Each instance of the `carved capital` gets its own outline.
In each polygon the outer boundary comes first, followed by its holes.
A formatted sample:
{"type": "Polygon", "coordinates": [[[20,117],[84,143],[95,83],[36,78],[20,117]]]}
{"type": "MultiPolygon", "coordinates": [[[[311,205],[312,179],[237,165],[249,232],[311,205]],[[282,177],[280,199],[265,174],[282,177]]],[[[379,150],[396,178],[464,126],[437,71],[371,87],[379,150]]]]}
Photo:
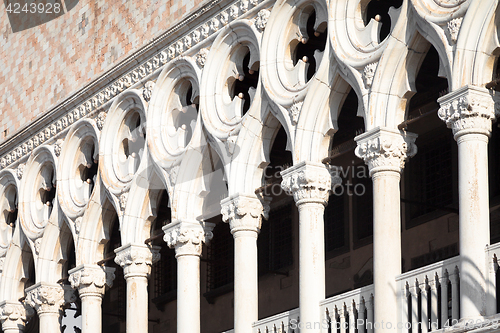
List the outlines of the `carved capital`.
{"type": "Polygon", "coordinates": [[[114,261],[123,268],[125,279],[132,277],[144,277],[148,278],[151,271],[152,264],[160,259],[160,253],[159,255],[160,247],[158,246],[149,246],[142,244],[129,244],[115,249],[116,256],[114,261]]]}
{"type": "Polygon", "coordinates": [[[45,313],[58,313],[65,302],[65,291],[62,285],[45,283],[41,282],[34,285],[27,289],[26,290],[26,303],[31,307],[37,311],[38,315],[45,313]]]}
{"type": "Polygon", "coordinates": [[[215,225],[213,223],[194,221],[175,221],[163,227],[163,230],[165,234],[164,240],[170,248],[175,248],[176,253],[176,257],[186,255],[197,256],[201,256],[203,243],[208,243],[213,237],[212,231],[215,225]]]}
{"type": "Polygon", "coordinates": [[[21,333],[24,329],[25,323],[29,314],[29,310],[23,304],[18,301],[4,301],[0,303],[0,320],[2,324],[2,328],[5,332],[8,329],[18,329],[21,333]]]}
{"type": "Polygon", "coordinates": [[[332,183],[337,184],[340,178],[336,175],[332,180],[332,176],[329,170],[324,164],[304,161],[296,165],[281,172],[282,180],[281,186],[286,193],[293,196],[297,205],[307,202],[317,202],[326,205],[328,201],[329,191],[332,190],[332,183]]]}
{"type": "Polygon", "coordinates": [[[82,298],[88,295],[95,296],[103,296],[106,287],[111,288],[115,277],[114,273],[115,269],[111,267],[104,267],[96,265],[81,265],[69,271],[69,281],[72,287],[79,290],[80,297],[82,298]]]}
{"type": "Polygon", "coordinates": [[[268,218],[269,206],[262,203],[257,197],[238,193],[222,200],[221,203],[221,210],[223,221],[230,224],[231,233],[233,234],[238,231],[242,231],[242,230],[259,232],[261,227],[262,217],[266,219],[268,218]]]}
{"type": "Polygon", "coordinates": [[[439,118],[446,122],[448,128],[452,129],[456,141],[462,135],[472,133],[490,135],[493,121],[495,121],[496,116],[499,112],[500,102],[499,97],[486,89],[473,86],[465,86],[438,99],[440,106],[438,113],[439,118]]]}
{"type": "Polygon", "coordinates": [[[416,134],[385,128],[378,127],[356,137],[357,147],[355,151],[356,156],[364,160],[370,171],[370,176],[379,171],[394,171],[399,173],[403,170],[406,160],[416,154],[417,148],[414,143],[417,136],[416,134]]]}

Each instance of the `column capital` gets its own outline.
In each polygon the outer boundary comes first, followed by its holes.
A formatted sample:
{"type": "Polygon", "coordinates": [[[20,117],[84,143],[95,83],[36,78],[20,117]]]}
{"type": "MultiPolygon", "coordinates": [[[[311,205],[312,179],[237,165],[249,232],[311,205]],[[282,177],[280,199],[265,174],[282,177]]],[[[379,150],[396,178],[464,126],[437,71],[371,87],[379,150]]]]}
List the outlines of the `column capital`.
{"type": "Polygon", "coordinates": [[[72,287],[79,290],[80,297],[91,296],[97,296],[102,297],[106,287],[111,288],[113,283],[115,268],[96,265],[88,264],[83,264],[74,268],[69,271],[69,281],[72,287]]]}
{"type": "Polygon", "coordinates": [[[124,278],[133,277],[144,277],[148,278],[151,271],[152,264],[160,259],[160,253],[159,255],[160,247],[158,246],[148,246],[144,244],[129,244],[115,249],[116,256],[114,261],[124,269],[124,278]]]}
{"type": "Polygon", "coordinates": [[[296,205],[300,205],[301,203],[312,202],[321,203],[325,206],[328,201],[329,193],[336,185],[340,184],[341,180],[342,179],[330,171],[333,171],[323,164],[309,161],[303,161],[281,172],[282,179],[281,188],[289,195],[293,195],[296,205]]]}
{"type": "Polygon", "coordinates": [[[455,139],[465,134],[482,134],[490,136],[493,121],[495,121],[496,117],[500,112],[499,96],[482,87],[471,86],[467,85],[444,96],[438,99],[440,106],[438,113],[439,118],[447,124],[447,127],[452,129],[455,139]]]}
{"type": "Polygon", "coordinates": [[[414,143],[417,137],[417,134],[381,127],[377,127],[356,137],[357,147],[355,151],[356,156],[364,160],[368,167],[371,177],[375,172],[386,171],[392,171],[400,173],[403,169],[407,159],[415,155],[417,151],[417,147],[414,143]]]}
{"type": "Polygon", "coordinates": [[[195,256],[201,256],[203,243],[208,243],[213,237],[212,231],[215,226],[214,223],[195,221],[178,220],[166,225],[162,228],[165,234],[164,240],[170,248],[175,248],[176,253],[176,257],[188,255],[195,256]]]}
{"type": "Polygon", "coordinates": [[[260,199],[255,196],[239,193],[238,193],[226,198],[221,201],[221,210],[223,221],[230,224],[231,233],[234,235],[235,232],[242,231],[253,231],[258,233],[260,230],[263,216],[267,220],[270,207],[268,203],[262,203],[260,199]]]}
{"type": "Polygon", "coordinates": [[[19,331],[23,331],[27,318],[32,315],[33,309],[27,307],[19,301],[2,301],[0,304],[0,320],[2,324],[2,328],[4,331],[8,329],[18,329],[19,331]]]}
{"type": "Polygon", "coordinates": [[[59,313],[60,309],[65,303],[65,289],[61,285],[42,282],[40,282],[26,289],[26,298],[25,302],[31,307],[37,311],[38,315],[46,313],[59,313]]]}

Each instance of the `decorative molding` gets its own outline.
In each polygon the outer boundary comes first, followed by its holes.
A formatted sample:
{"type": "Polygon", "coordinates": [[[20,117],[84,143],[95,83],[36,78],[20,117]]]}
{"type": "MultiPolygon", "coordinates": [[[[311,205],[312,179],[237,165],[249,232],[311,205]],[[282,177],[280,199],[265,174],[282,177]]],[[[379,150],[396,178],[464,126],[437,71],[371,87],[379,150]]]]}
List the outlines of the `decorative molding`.
{"type": "Polygon", "coordinates": [[[412,133],[377,127],[356,137],[357,147],[355,150],[355,155],[364,160],[370,171],[370,176],[379,171],[391,171],[400,172],[403,170],[406,160],[416,154],[417,148],[414,143],[417,135],[412,133]]]}
{"type": "Polygon", "coordinates": [[[127,204],[128,196],[128,192],[123,192],[119,197],[119,201],[120,209],[123,213],[125,209],[127,204]]]}
{"type": "Polygon", "coordinates": [[[197,256],[201,256],[203,243],[208,243],[213,237],[212,231],[215,225],[216,224],[205,222],[200,222],[196,221],[192,222],[186,221],[176,221],[178,222],[170,223],[162,228],[165,234],[164,240],[170,248],[175,248],[176,253],[176,257],[186,255],[197,256]]]}
{"type": "Polygon", "coordinates": [[[91,296],[98,296],[103,297],[106,287],[111,288],[115,277],[115,268],[109,267],[104,267],[96,265],[81,265],[70,270],[69,282],[71,283],[72,288],[78,289],[80,297],[91,296]]]}
{"type": "MultiPolygon", "coordinates": [[[[320,203],[326,205],[328,201],[329,193],[332,187],[332,177],[328,169],[324,164],[306,161],[304,161],[281,172],[282,180],[281,186],[288,195],[293,195],[295,201],[297,205],[308,202],[320,203]]],[[[334,182],[339,181],[335,177],[334,182]]]]}
{"type": "Polygon", "coordinates": [[[473,86],[465,86],[438,99],[440,106],[438,113],[439,118],[446,122],[448,128],[451,128],[456,139],[463,134],[472,133],[481,133],[489,136],[492,128],[492,121],[494,121],[499,113],[499,97],[486,89],[473,86]]]}
{"type": "Polygon", "coordinates": [[[204,48],[200,50],[196,56],[196,62],[200,68],[203,68],[205,65],[208,55],[209,52],[207,48],[204,48]]]}
{"type": "Polygon", "coordinates": [[[59,311],[65,302],[65,291],[63,287],[59,285],[55,284],[50,284],[41,282],[34,285],[26,290],[26,303],[31,307],[37,311],[38,315],[45,313],[59,313],[59,311]]]}
{"type": "Polygon", "coordinates": [[[38,255],[39,255],[41,247],[42,237],[40,237],[34,240],[34,246],[35,254],[38,255]]]}
{"type": "Polygon", "coordinates": [[[288,109],[290,118],[293,125],[296,125],[298,121],[303,104],[303,101],[299,101],[301,102],[294,102],[292,106],[288,109]]]}
{"type": "Polygon", "coordinates": [[[17,177],[20,181],[22,178],[24,173],[25,163],[22,163],[18,165],[16,172],[17,177]]]}
{"type": "Polygon", "coordinates": [[[170,180],[172,186],[176,184],[178,174],[179,168],[180,170],[180,165],[176,165],[172,167],[169,172],[170,180]]]}
{"type": "Polygon", "coordinates": [[[54,145],[54,152],[55,156],[59,157],[61,153],[62,148],[63,140],[59,140],[61,139],[57,140],[55,144],[54,145]]]}
{"type": "Polygon", "coordinates": [[[462,23],[463,17],[458,17],[454,19],[451,19],[453,20],[447,22],[447,28],[450,35],[451,41],[454,43],[456,43],[458,36],[459,31],[462,23]]]}
{"type": "Polygon", "coordinates": [[[257,197],[253,197],[249,195],[238,193],[222,200],[221,203],[221,212],[223,221],[230,224],[231,233],[234,234],[239,231],[254,231],[258,233],[261,227],[262,217],[266,219],[268,218],[269,206],[262,203],[257,197]]]}
{"type": "Polygon", "coordinates": [[[136,276],[145,277],[149,277],[152,264],[160,259],[160,247],[156,246],[148,246],[141,244],[129,244],[116,249],[115,250],[116,255],[115,262],[123,268],[125,278],[136,276]]]}
{"type": "MultiPolygon", "coordinates": [[[[249,4],[248,0],[241,0],[226,8],[213,14],[203,22],[197,25],[192,23],[206,13],[220,6],[220,1],[214,0],[164,34],[165,37],[158,38],[146,47],[150,49],[165,41],[165,39],[186,27],[195,25],[195,28],[189,30],[142,62],[138,64],[126,73],[118,77],[112,82],[104,86],[96,93],[47,125],[31,137],[2,155],[0,159],[0,169],[5,168],[27,155],[37,146],[54,137],[58,136],[71,125],[78,120],[93,114],[100,108],[124,91],[152,74],[168,62],[179,56],[187,49],[192,48],[206,40],[219,31],[220,20],[221,14],[227,19],[227,23],[246,16],[250,4],[254,7],[270,1],[266,0],[252,0],[249,4]]],[[[54,114],[61,113],[68,105],[62,104],[50,112],[54,114]]],[[[104,73],[103,76],[110,77],[104,73]]],[[[84,95],[85,91],[79,94],[84,95]]]]}
{"type": "Polygon", "coordinates": [[[103,129],[107,114],[105,111],[100,111],[96,117],[96,123],[99,130],[101,130],[103,129]]]}

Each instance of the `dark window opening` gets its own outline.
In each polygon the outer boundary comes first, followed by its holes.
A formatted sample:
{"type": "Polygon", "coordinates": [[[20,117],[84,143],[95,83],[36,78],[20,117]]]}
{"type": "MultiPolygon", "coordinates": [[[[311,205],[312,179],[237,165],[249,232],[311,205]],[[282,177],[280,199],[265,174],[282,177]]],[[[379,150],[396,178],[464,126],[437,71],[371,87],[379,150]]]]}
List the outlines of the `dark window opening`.
{"type": "Polygon", "coordinates": [[[348,225],[346,222],[346,215],[344,214],[345,196],[332,194],[329,198],[328,204],[325,208],[324,217],[325,228],[324,226],[325,242],[325,252],[328,252],[348,248],[348,225]]]}
{"type": "Polygon", "coordinates": [[[242,64],[243,74],[240,74],[238,80],[234,81],[233,92],[231,98],[237,97],[243,100],[242,116],[247,112],[250,107],[255,89],[256,91],[259,75],[258,66],[255,65],[250,68],[250,52],[248,52],[243,59],[242,64]]]}
{"type": "MultiPolygon", "coordinates": [[[[291,166],[293,162],[291,152],[286,150],[287,146],[287,135],[285,130],[282,126],[278,132],[274,140],[270,154],[270,162],[264,171],[264,184],[267,185],[273,184],[278,187],[281,182],[281,177],[280,172],[291,166]]],[[[270,191],[265,190],[267,195],[272,195],[272,189],[268,190],[270,191]]],[[[282,191],[275,191],[276,193],[280,193],[282,191]]]]}
{"type": "Polygon", "coordinates": [[[233,283],[234,271],[234,241],[228,223],[219,222],[213,230],[213,237],[207,248],[207,293],[217,289],[233,283]]]}
{"type": "Polygon", "coordinates": [[[87,157],[87,161],[88,161],[86,165],[81,165],[80,170],[81,180],[85,182],[90,186],[89,191],[89,198],[95,185],[98,171],[98,163],[97,156],[94,160],[95,146],[93,142],[90,150],[90,154],[87,157]]]}
{"type": "Polygon", "coordinates": [[[362,164],[356,165],[356,175],[360,177],[353,178],[353,221],[355,221],[355,241],[367,240],[367,239],[371,241],[373,234],[373,185],[372,180],[369,176],[368,166],[362,164]]]}
{"type": "Polygon", "coordinates": [[[301,60],[309,64],[307,68],[307,73],[306,77],[308,81],[313,77],[316,71],[317,63],[316,64],[315,53],[318,52],[323,52],[325,48],[327,38],[326,27],[321,31],[319,29],[315,31],[314,26],[316,19],[316,14],[313,10],[307,21],[306,26],[307,38],[305,38],[296,46],[294,60],[294,67],[300,59],[301,60]]]}
{"type": "Polygon", "coordinates": [[[366,26],[372,18],[381,23],[379,34],[379,42],[383,41],[390,33],[391,25],[391,19],[389,13],[390,7],[399,8],[402,4],[403,0],[371,0],[367,6],[366,10],[365,23],[366,26]]]}
{"type": "Polygon", "coordinates": [[[270,212],[268,221],[263,221],[261,231],[257,240],[258,246],[259,274],[278,272],[283,269],[293,264],[292,247],[292,220],[293,202],[280,208],[274,209],[270,212]]]}

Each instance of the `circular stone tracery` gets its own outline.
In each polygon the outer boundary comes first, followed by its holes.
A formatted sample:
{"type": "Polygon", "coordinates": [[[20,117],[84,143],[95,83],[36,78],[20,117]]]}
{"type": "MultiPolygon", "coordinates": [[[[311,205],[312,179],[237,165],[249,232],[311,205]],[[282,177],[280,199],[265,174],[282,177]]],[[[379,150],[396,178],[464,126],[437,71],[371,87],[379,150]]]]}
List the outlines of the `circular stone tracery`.
{"type": "Polygon", "coordinates": [[[103,182],[113,193],[117,194],[121,193],[125,186],[129,184],[137,170],[141,161],[145,146],[146,135],[145,128],[145,106],[139,91],[132,90],[125,93],[114,102],[110,109],[102,132],[102,136],[99,148],[99,169],[103,182]]]}
{"type": "Polygon", "coordinates": [[[280,6],[274,8],[265,31],[262,46],[262,53],[266,61],[262,66],[262,75],[263,83],[272,98],[279,104],[287,107],[292,105],[294,101],[303,99],[307,89],[308,83],[317,71],[322,60],[327,41],[327,5],[321,1],[291,1],[283,2],[280,6]]]}
{"type": "Polygon", "coordinates": [[[212,46],[203,73],[201,88],[201,111],[206,126],[211,134],[220,139],[225,139],[229,136],[231,131],[235,130],[245,114],[251,110],[254,98],[257,93],[259,76],[260,60],[260,34],[250,21],[243,20],[233,22],[217,37],[212,46]]]}
{"type": "Polygon", "coordinates": [[[97,130],[92,122],[88,120],[81,120],[72,127],[65,140],[60,157],[60,161],[58,177],[58,196],[61,207],[68,216],[73,219],[82,214],[85,207],[90,197],[97,180],[98,162],[98,147],[97,130]]]}

